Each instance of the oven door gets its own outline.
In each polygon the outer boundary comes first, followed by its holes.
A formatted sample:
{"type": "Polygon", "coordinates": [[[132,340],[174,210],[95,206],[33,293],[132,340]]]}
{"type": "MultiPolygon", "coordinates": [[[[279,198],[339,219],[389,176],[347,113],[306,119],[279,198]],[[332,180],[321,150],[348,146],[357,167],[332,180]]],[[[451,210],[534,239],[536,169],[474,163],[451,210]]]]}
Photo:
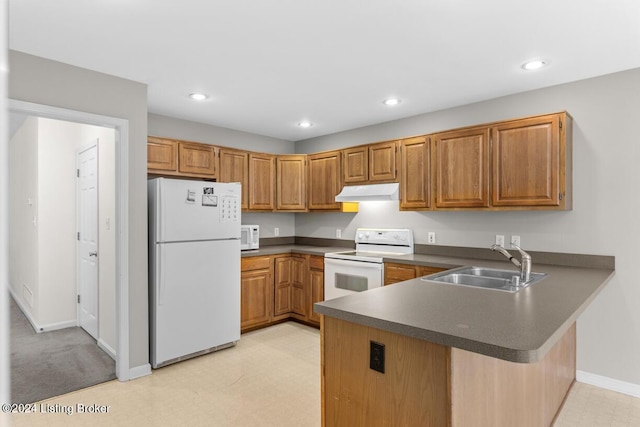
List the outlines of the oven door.
{"type": "Polygon", "coordinates": [[[367,262],[346,260],[329,258],[325,258],[325,281],[325,300],[336,298],[375,288],[382,286],[383,278],[383,264],[367,262]]]}

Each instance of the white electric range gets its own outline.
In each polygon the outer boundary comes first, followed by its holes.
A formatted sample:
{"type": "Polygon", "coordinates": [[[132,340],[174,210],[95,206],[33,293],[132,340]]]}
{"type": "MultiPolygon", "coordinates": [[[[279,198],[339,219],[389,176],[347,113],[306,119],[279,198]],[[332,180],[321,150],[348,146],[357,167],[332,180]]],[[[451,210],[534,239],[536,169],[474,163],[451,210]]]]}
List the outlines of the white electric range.
{"type": "Polygon", "coordinates": [[[325,255],[325,300],[336,298],[383,286],[384,274],[383,256],[387,255],[412,254],[414,249],[413,235],[410,229],[385,229],[357,228],[355,239],[356,250],[327,253],[325,255]]]}

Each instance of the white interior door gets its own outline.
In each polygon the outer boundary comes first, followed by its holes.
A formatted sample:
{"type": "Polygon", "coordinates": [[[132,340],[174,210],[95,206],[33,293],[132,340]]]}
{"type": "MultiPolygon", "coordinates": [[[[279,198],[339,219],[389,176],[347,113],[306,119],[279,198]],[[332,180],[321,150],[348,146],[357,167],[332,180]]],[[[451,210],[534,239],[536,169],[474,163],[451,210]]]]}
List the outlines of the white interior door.
{"type": "Polygon", "coordinates": [[[98,339],[98,189],[98,139],[79,149],[77,156],[77,211],[78,233],[77,239],[78,301],[78,324],[94,338],[98,339]]]}

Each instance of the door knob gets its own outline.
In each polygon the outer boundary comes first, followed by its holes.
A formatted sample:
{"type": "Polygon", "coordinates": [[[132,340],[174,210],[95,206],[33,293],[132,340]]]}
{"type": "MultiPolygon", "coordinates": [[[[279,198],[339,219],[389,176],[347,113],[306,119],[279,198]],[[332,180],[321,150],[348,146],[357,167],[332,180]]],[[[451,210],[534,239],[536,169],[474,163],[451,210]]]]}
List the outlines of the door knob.
{"type": "Polygon", "coordinates": [[[92,251],[94,252],[89,252],[89,255],[90,257],[93,256],[97,257],[97,251],[92,251]]]}

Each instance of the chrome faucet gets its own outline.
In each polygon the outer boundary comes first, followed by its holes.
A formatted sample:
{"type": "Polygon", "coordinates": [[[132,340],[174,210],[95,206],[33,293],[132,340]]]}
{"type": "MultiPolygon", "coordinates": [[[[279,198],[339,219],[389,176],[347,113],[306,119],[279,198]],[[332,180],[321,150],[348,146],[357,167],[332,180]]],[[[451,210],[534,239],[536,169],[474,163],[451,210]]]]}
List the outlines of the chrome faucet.
{"type": "Polygon", "coordinates": [[[490,249],[493,251],[498,251],[503,255],[510,261],[518,268],[520,269],[520,280],[522,284],[526,284],[530,279],[532,261],[531,256],[517,245],[512,243],[510,245],[519,251],[521,255],[521,261],[518,260],[511,255],[507,250],[500,246],[496,244],[492,245],[490,249]]]}

